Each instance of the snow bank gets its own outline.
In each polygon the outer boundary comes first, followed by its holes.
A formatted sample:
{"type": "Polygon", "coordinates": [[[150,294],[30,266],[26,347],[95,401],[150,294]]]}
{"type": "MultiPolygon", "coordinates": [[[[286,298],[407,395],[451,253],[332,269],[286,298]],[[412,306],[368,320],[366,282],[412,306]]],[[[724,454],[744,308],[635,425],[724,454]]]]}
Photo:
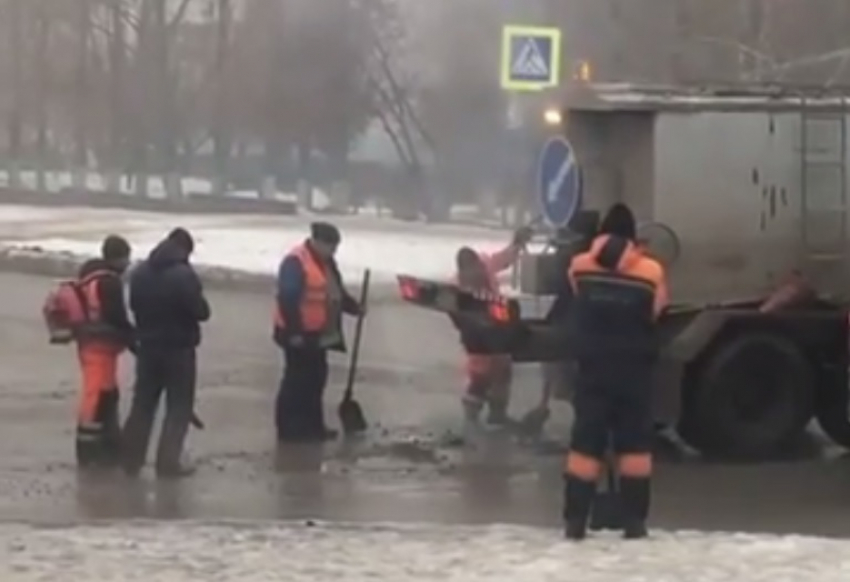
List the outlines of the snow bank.
{"type": "MultiPolygon", "coordinates": [[[[297,217],[241,216],[173,216],[131,211],[3,206],[0,210],[0,239],[8,254],[10,249],[25,250],[30,257],[85,258],[98,255],[102,237],[113,232],[121,233],[132,243],[135,257],[145,257],[170,229],[179,224],[190,229],[197,243],[192,262],[202,268],[245,274],[250,277],[273,277],[283,255],[307,236],[310,218],[297,217]]],[[[364,269],[371,268],[376,283],[393,283],[397,274],[404,273],[432,279],[447,279],[452,275],[456,250],[465,244],[487,251],[497,250],[507,242],[509,234],[487,229],[407,224],[367,217],[335,219],[344,236],[337,258],[343,275],[351,285],[361,278],[364,269]]]]}
{"type": "MultiPolygon", "coordinates": [[[[396,274],[403,273],[438,279],[450,277],[457,247],[455,242],[443,240],[424,240],[411,237],[361,233],[346,238],[338,253],[338,261],[344,277],[350,282],[360,280],[364,269],[370,268],[376,281],[386,282],[393,281],[396,274]]],[[[257,275],[275,274],[283,253],[304,239],[303,233],[231,229],[194,229],[193,234],[197,243],[192,262],[201,267],[215,267],[257,275]]],[[[69,253],[85,257],[96,256],[99,252],[100,241],[59,238],[48,238],[23,241],[9,241],[6,246],[36,248],[46,253],[69,253]]],[[[146,256],[163,235],[159,233],[134,233],[128,236],[136,256],[146,256]]]]}
{"type": "Polygon", "coordinates": [[[584,582],[798,582],[805,579],[821,582],[846,582],[850,573],[850,542],[797,536],[781,537],[735,534],[661,533],[646,541],[625,542],[614,536],[601,536],[578,545],[563,542],[558,531],[505,526],[471,527],[320,524],[314,527],[290,524],[272,525],[205,525],[184,523],[119,525],[57,529],[39,529],[8,525],[0,527],[0,575],[5,582],[37,580],[96,580],[106,582],[137,580],[204,581],[221,580],[245,582],[276,580],[303,582],[345,581],[430,582],[563,582],[569,580],[584,582]]]}

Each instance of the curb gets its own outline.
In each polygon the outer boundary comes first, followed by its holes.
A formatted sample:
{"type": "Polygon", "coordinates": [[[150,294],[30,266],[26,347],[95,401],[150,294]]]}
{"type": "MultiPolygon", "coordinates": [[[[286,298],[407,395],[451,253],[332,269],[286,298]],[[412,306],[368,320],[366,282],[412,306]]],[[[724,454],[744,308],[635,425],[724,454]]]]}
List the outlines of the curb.
{"type": "MultiPolygon", "coordinates": [[[[8,247],[0,247],[0,272],[24,274],[56,278],[68,278],[75,277],[82,263],[92,257],[68,252],[44,251],[36,247],[8,247]]],[[[264,275],[233,269],[204,265],[194,265],[195,269],[206,288],[223,291],[255,293],[271,296],[276,284],[275,278],[270,275],[264,275]]],[[[370,302],[380,304],[402,303],[395,284],[387,281],[372,282],[370,293],[370,302]]],[[[348,280],[346,285],[353,294],[359,286],[359,281],[348,280]]]]}

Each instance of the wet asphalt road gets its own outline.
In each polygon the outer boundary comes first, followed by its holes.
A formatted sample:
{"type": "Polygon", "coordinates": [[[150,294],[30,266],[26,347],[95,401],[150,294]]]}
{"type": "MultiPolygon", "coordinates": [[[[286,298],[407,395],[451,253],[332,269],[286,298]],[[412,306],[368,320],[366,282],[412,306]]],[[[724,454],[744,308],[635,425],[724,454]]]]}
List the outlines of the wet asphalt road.
{"type": "MultiPolygon", "coordinates": [[[[458,387],[461,381],[458,350],[453,332],[442,316],[400,305],[376,306],[367,321],[357,395],[376,426],[364,442],[280,450],[274,446],[271,408],[282,363],[269,335],[270,299],[256,294],[210,293],[214,313],[200,356],[199,411],[209,429],[190,434],[189,451],[201,468],[195,478],[179,483],[158,483],[148,475],[136,483],[117,475],[78,477],[73,464],[73,424],[77,376],[72,350],[47,345],[40,319],[40,304],[51,283],[47,279],[4,274],[0,276],[0,487],[0,519],[51,522],[135,517],[233,519],[315,518],[366,521],[418,521],[478,523],[500,522],[557,525],[561,487],[558,455],[539,454],[498,435],[476,438],[477,446],[464,449],[453,445],[459,428],[458,387]]],[[[850,536],[850,460],[814,449],[796,461],[751,466],[711,464],[696,460],[658,463],[653,524],[666,528],[790,532],[839,536],[850,536]]],[[[515,410],[521,413],[539,397],[537,371],[532,367],[518,371],[515,410]]],[[[336,358],[328,402],[331,421],[345,372],[345,359],[336,358]]],[[[564,435],[569,422],[569,407],[558,404],[550,430],[553,437],[564,435]]],[[[130,359],[123,370],[124,386],[129,386],[130,359]]]]}

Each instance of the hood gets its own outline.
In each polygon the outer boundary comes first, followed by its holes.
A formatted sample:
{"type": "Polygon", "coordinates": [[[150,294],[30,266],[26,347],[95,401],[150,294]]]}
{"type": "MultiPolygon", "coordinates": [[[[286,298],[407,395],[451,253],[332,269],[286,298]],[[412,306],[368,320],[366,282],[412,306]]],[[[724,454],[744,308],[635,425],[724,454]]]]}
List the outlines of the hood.
{"type": "Polygon", "coordinates": [[[596,237],[591,246],[590,252],[596,259],[601,264],[602,255],[609,250],[608,244],[609,242],[622,244],[622,252],[617,256],[607,257],[613,260],[614,264],[611,268],[629,269],[642,258],[642,254],[631,240],[613,235],[607,234],[603,234],[596,237]]]}
{"type": "Polygon", "coordinates": [[[148,257],[148,263],[151,268],[156,271],[161,271],[176,265],[188,263],[189,253],[182,247],[178,244],[170,240],[166,239],[158,244],[150,253],[148,257]]]}

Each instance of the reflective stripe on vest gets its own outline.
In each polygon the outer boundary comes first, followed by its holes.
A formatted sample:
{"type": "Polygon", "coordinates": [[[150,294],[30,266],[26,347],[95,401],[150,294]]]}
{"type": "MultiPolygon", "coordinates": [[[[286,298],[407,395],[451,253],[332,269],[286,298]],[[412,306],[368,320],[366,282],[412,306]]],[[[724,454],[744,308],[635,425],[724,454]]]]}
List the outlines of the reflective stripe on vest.
{"type": "MultiPolygon", "coordinates": [[[[314,257],[305,244],[293,249],[290,255],[298,259],[302,266],[304,274],[304,288],[299,307],[303,332],[321,332],[325,330],[328,324],[328,304],[329,300],[328,287],[328,278],[325,268],[314,257]]],[[[276,304],[274,314],[275,326],[285,330],[286,326],[284,315],[276,304]]]]}

